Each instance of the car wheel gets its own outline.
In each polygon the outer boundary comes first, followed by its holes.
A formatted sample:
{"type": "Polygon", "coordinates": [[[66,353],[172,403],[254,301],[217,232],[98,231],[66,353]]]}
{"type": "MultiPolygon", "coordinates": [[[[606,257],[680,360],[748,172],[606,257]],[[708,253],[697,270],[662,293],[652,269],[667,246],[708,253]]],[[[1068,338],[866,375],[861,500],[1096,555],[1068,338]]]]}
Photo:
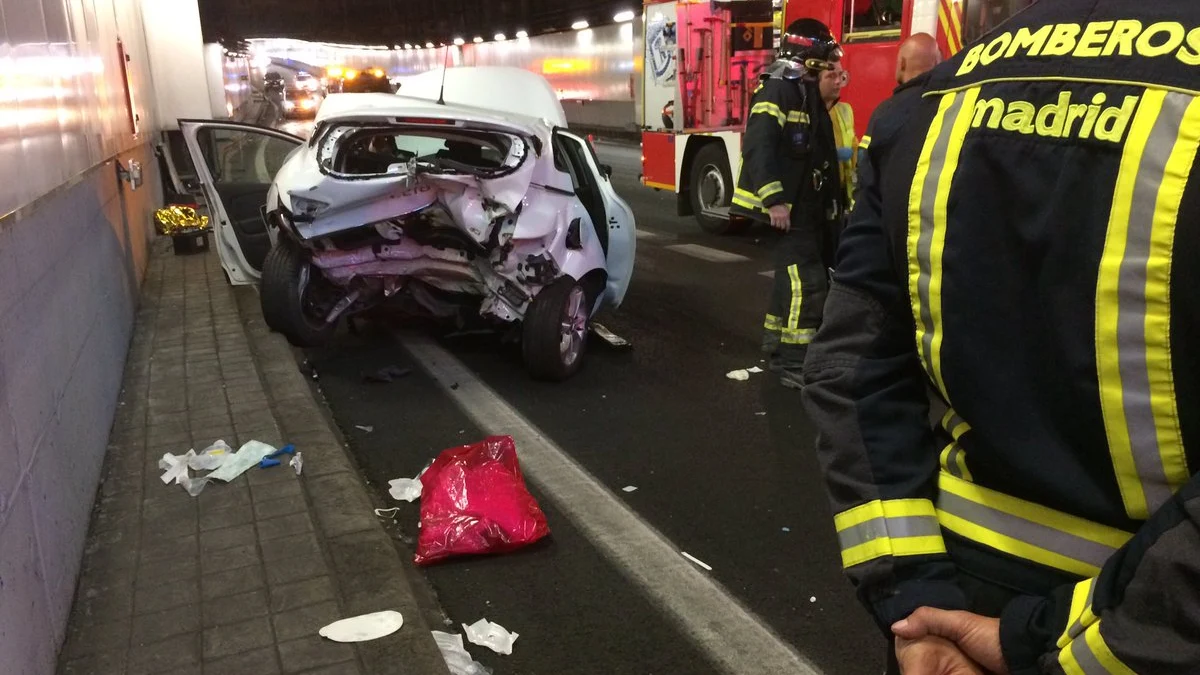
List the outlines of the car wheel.
{"type": "Polygon", "coordinates": [[[692,210],[700,227],[706,232],[719,235],[736,233],[744,229],[744,223],[725,217],[706,215],[706,211],[716,208],[727,208],[731,205],[735,184],[731,175],[730,164],[724,146],[718,143],[709,143],[700,149],[693,161],[689,187],[692,210]]]}
{"type": "Polygon", "coordinates": [[[574,375],[581,367],[586,347],[591,304],[583,287],[571,277],[561,277],[545,287],[532,301],[524,319],[522,334],[522,351],[527,368],[535,378],[556,381],[562,381],[574,375]]]}
{"type": "Polygon", "coordinates": [[[327,323],[306,311],[312,286],[311,281],[315,272],[299,247],[281,238],[266,256],[262,272],[260,296],[264,319],[269,328],[284,335],[292,345],[303,347],[315,347],[328,343],[336,329],[336,323],[327,323]]]}

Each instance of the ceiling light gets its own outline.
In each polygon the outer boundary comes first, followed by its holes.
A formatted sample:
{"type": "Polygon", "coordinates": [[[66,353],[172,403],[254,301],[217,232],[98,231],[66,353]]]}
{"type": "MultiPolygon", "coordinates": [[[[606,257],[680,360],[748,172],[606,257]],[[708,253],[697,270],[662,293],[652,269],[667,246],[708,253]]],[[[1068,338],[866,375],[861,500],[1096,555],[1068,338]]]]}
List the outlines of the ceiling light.
{"type": "Polygon", "coordinates": [[[460,37],[455,37],[452,44],[461,46],[461,45],[465,44],[465,40],[464,39],[460,37]]]}
{"type": "Polygon", "coordinates": [[[403,46],[404,49],[409,50],[413,49],[413,45],[410,43],[405,43],[403,46]]]}
{"type": "Polygon", "coordinates": [[[583,30],[589,27],[589,23],[585,20],[580,20],[575,22],[570,26],[574,30],[583,30]]]}
{"type": "Polygon", "coordinates": [[[434,44],[431,42],[427,42],[425,45],[426,48],[434,48],[434,44]]]}
{"type": "Polygon", "coordinates": [[[484,41],[482,37],[481,36],[477,36],[473,38],[473,43],[474,43],[478,44],[483,42],[484,41]]]}
{"type": "Polygon", "coordinates": [[[402,49],[402,46],[400,45],[393,45],[392,49],[396,51],[398,51],[402,49]]]}
{"type": "Polygon", "coordinates": [[[499,41],[505,41],[507,39],[505,34],[503,33],[498,33],[494,35],[494,40],[499,41]]]}
{"type": "Polygon", "coordinates": [[[613,18],[615,22],[622,23],[632,21],[635,17],[635,13],[631,10],[626,10],[616,14],[613,18]]]}
{"type": "Polygon", "coordinates": [[[524,39],[528,38],[528,33],[524,30],[519,30],[515,33],[515,37],[519,39],[524,39]]]}

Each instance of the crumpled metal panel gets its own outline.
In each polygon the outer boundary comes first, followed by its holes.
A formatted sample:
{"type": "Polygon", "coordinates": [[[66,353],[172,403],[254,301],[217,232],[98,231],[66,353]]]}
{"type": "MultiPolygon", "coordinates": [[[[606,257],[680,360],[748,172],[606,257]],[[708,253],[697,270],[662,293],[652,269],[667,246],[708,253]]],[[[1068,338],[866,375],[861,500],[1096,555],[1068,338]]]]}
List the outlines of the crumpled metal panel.
{"type": "Polygon", "coordinates": [[[97,4],[86,0],[0,0],[4,22],[0,26],[0,217],[10,213],[119,152],[131,149],[153,134],[152,88],[144,41],[139,0],[114,0],[97,4]],[[124,82],[118,51],[118,37],[131,58],[127,66],[142,134],[136,138],[130,129],[124,82]]]}

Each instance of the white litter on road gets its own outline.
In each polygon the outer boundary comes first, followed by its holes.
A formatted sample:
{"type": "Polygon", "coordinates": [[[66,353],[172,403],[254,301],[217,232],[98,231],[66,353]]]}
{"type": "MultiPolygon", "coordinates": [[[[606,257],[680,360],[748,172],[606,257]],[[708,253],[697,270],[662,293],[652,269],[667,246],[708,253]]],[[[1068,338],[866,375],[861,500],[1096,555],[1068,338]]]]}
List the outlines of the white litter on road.
{"type": "Polygon", "coordinates": [[[818,599],[814,596],[813,596],[811,597],[810,598],[810,603],[815,603],[817,600],[818,599]]]}
{"type": "Polygon", "coordinates": [[[367,433],[372,433],[374,430],[374,426],[355,425],[357,429],[361,430],[367,433]]]}
{"type": "Polygon", "coordinates": [[[467,640],[473,644],[490,648],[498,654],[511,655],[513,644],[519,636],[517,632],[510,632],[498,624],[485,619],[481,619],[470,626],[462,623],[467,640]]]}
{"type": "Polygon", "coordinates": [[[403,626],[403,617],[398,611],[385,611],[362,615],[337,621],[320,629],[319,634],[323,637],[336,642],[348,643],[368,641],[378,639],[396,632],[403,626]]]}
{"type": "Polygon", "coordinates": [[[422,493],[422,484],[419,479],[399,478],[389,481],[389,493],[392,498],[403,501],[412,502],[419,498],[422,493]]]}
{"type": "Polygon", "coordinates": [[[750,374],[747,370],[743,369],[741,370],[735,370],[726,374],[726,378],[737,381],[748,381],[750,378],[750,374]]]}
{"type": "Polygon", "coordinates": [[[471,656],[464,647],[462,636],[456,633],[452,634],[440,631],[431,631],[449,670],[452,675],[491,675],[491,671],[487,669],[481,664],[473,660],[471,656]]]}
{"type": "Polygon", "coordinates": [[[394,517],[399,511],[401,507],[394,507],[390,508],[380,508],[374,509],[374,512],[377,517],[385,517],[390,516],[394,517]]]}
{"type": "Polygon", "coordinates": [[[751,374],[759,374],[763,372],[762,368],[756,366],[747,369],[747,372],[751,374]]]}
{"type": "Polygon", "coordinates": [[[623,488],[623,491],[627,493],[631,493],[639,489],[635,486],[630,485],[623,488]]]}
{"type": "Polygon", "coordinates": [[[755,415],[758,416],[766,416],[767,414],[765,411],[763,412],[756,412],[755,415]]]}
{"type": "Polygon", "coordinates": [[[303,460],[301,451],[296,453],[289,462],[289,466],[294,470],[297,476],[301,476],[303,469],[303,460]]]}
{"type": "Polygon", "coordinates": [[[789,532],[791,531],[789,527],[783,527],[781,528],[783,532],[789,532]]]}
{"type": "Polygon", "coordinates": [[[697,565],[707,571],[712,571],[713,568],[707,564],[688,553],[681,550],[681,555],[697,565]]]}

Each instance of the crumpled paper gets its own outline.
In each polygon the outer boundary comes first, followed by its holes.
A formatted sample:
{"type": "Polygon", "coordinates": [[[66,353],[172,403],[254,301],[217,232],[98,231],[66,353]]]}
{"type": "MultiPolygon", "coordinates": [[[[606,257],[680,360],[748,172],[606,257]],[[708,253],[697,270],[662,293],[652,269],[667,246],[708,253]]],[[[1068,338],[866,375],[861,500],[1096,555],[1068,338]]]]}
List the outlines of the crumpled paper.
{"type": "Polygon", "coordinates": [[[400,478],[389,481],[389,493],[392,498],[403,501],[412,502],[419,498],[422,493],[422,484],[419,479],[400,478]]]}
{"type": "Polygon", "coordinates": [[[449,670],[452,675],[492,675],[492,670],[473,660],[471,656],[465,649],[462,636],[458,634],[453,634],[440,631],[431,631],[449,670]]]}
{"type": "Polygon", "coordinates": [[[487,647],[500,654],[511,655],[513,644],[520,634],[508,631],[500,625],[485,619],[481,619],[470,625],[462,624],[468,641],[476,645],[487,647]]]}
{"type": "Polygon", "coordinates": [[[319,630],[319,635],[333,641],[345,643],[362,642],[378,639],[394,633],[404,625],[403,617],[399,612],[388,610],[339,620],[324,627],[319,630]]]}

